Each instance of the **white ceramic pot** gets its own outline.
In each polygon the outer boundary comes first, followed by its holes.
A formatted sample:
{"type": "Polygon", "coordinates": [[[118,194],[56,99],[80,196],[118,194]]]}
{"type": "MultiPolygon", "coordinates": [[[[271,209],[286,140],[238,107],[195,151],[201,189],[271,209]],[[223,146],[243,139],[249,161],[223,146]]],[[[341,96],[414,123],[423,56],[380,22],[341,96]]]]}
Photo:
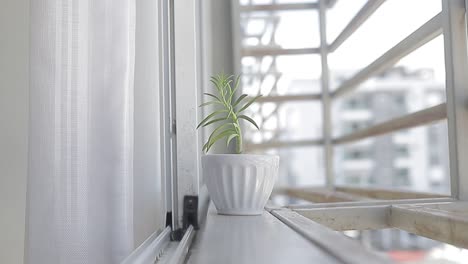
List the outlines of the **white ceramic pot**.
{"type": "Polygon", "coordinates": [[[279,157],[270,155],[232,154],[214,154],[212,155],[206,155],[202,157],[203,176],[210,196],[214,203],[219,214],[232,215],[257,215],[262,214],[265,205],[271,193],[278,175],[279,161],[279,157]]]}

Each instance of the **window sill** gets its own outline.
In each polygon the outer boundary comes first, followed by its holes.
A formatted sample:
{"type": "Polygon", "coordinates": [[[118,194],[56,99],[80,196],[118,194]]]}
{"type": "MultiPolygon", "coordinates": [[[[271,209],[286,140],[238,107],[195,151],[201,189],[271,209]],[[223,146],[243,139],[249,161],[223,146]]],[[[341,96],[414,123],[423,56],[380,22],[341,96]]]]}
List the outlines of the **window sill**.
{"type": "Polygon", "coordinates": [[[344,249],[340,246],[344,246],[348,249],[357,248],[365,254],[366,261],[360,263],[382,263],[383,260],[368,252],[357,243],[334,231],[313,222],[287,209],[272,210],[272,213],[266,211],[260,216],[228,216],[218,215],[213,205],[210,205],[206,221],[199,231],[189,252],[187,263],[191,264],[230,263],[298,263],[330,263],[334,264],[341,263],[357,263],[351,258],[344,259],[334,253],[344,249]],[[338,248],[333,249],[327,248],[326,243],[318,243],[306,233],[301,232],[299,228],[293,226],[277,215],[286,212],[294,214],[307,224],[311,224],[314,228],[306,227],[309,231],[317,232],[331,243],[338,242],[338,248]]]}

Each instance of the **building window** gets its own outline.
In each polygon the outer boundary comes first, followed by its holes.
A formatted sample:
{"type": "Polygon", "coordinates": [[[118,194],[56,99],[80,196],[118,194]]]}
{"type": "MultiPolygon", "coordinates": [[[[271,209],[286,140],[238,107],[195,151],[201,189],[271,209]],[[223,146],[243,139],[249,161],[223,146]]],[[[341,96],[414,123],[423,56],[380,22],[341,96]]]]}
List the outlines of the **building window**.
{"type": "Polygon", "coordinates": [[[409,155],[409,151],[408,146],[403,146],[399,145],[401,146],[397,146],[395,151],[398,158],[399,157],[408,157],[409,155]]]}
{"type": "Polygon", "coordinates": [[[394,184],[396,187],[405,186],[409,186],[410,184],[409,173],[409,169],[407,168],[401,168],[396,170],[396,174],[394,180],[394,184]]]}

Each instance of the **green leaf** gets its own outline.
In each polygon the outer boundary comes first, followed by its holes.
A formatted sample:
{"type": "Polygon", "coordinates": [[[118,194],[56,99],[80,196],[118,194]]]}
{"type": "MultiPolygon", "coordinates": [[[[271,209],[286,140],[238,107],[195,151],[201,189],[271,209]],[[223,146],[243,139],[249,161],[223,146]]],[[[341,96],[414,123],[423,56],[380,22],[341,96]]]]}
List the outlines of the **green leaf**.
{"type": "Polygon", "coordinates": [[[205,93],[203,94],[211,97],[212,97],[221,102],[223,101],[216,96],[210,93],[205,93]]]}
{"type": "Polygon", "coordinates": [[[244,115],[240,115],[239,117],[238,115],[238,118],[243,119],[248,121],[255,126],[259,131],[260,128],[259,127],[254,120],[249,117],[244,115]]]}
{"type": "MultiPolygon", "coordinates": [[[[237,90],[240,86],[240,81],[241,75],[238,75],[235,82],[235,86],[233,90],[233,93],[231,94],[234,95],[237,90]]],[[[231,95],[231,98],[229,99],[232,99],[232,97],[231,95]]]]}
{"type": "Polygon", "coordinates": [[[239,111],[236,112],[239,113],[245,110],[246,109],[259,98],[263,95],[259,95],[249,100],[249,102],[242,107],[239,111]]]}
{"type": "Polygon", "coordinates": [[[232,106],[233,108],[237,106],[242,100],[248,96],[247,94],[242,94],[234,103],[232,106]]]}
{"type": "Polygon", "coordinates": [[[215,86],[219,94],[221,99],[218,100],[222,102],[225,104],[226,104],[226,96],[229,91],[227,91],[229,90],[225,87],[229,85],[229,83],[225,76],[223,75],[216,77],[212,77],[212,79],[210,80],[215,86]]]}
{"type": "Polygon", "coordinates": [[[238,134],[233,134],[228,137],[226,146],[230,146],[229,145],[230,142],[233,138],[238,137],[240,136],[238,134]]]}
{"type": "MultiPolygon", "coordinates": [[[[216,133],[220,130],[226,127],[227,126],[232,125],[232,123],[227,123],[225,124],[224,124],[216,128],[211,134],[208,139],[207,144],[206,142],[207,146],[207,147],[213,144],[211,144],[211,143],[213,139],[214,138],[216,133]]],[[[236,131],[231,128],[224,131],[226,131],[231,130],[237,133],[236,131]]]]}
{"type": "Polygon", "coordinates": [[[224,80],[223,79],[224,83],[223,88],[229,88],[225,90],[227,95],[229,93],[230,97],[232,95],[232,91],[233,91],[231,86],[232,78],[231,80],[232,76],[232,75],[228,77],[224,80]]]}
{"type": "Polygon", "coordinates": [[[220,125],[220,126],[213,130],[208,139],[208,142],[210,142],[216,133],[220,130],[230,125],[232,125],[232,123],[227,123],[220,125]]]}
{"type": "Polygon", "coordinates": [[[222,94],[222,89],[221,91],[222,84],[220,84],[219,80],[217,78],[211,77],[213,78],[209,80],[214,84],[214,85],[219,94],[222,94]]]}
{"type": "Polygon", "coordinates": [[[227,110],[218,110],[209,115],[204,119],[201,121],[197,127],[197,129],[201,126],[203,125],[207,122],[212,118],[217,115],[227,112],[227,110]]]}
{"type": "Polygon", "coordinates": [[[224,104],[219,101],[215,100],[207,102],[206,102],[198,106],[201,107],[213,104],[219,104],[223,105],[224,104]]]}
{"type": "Polygon", "coordinates": [[[203,152],[207,152],[206,147],[207,149],[208,143],[208,142],[204,144],[202,150],[203,152]]]}
{"type": "Polygon", "coordinates": [[[232,129],[228,129],[218,134],[217,136],[213,137],[207,148],[207,151],[211,148],[213,144],[217,142],[219,140],[223,138],[232,134],[237,134],[237,132],[232,129]]]}
{"type": "Polygon", "coordinates": [[[204,127],[205,127],[216,122],[223,121],[221,120],[225,120],[228,118],[217,118],[219,119],[215,119],[208,122],[201,126],[204,127]]]}

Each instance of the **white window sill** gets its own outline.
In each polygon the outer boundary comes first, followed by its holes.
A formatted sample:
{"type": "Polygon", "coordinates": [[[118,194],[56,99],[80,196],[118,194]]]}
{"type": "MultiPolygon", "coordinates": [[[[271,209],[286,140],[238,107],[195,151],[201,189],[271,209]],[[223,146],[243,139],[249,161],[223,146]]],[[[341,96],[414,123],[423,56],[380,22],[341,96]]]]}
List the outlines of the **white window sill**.
{"type": "MultiPolygon", "coordinates": [[[[188,255],[187,263],[191,264],[240,263],[255,263],[259,264],[292,263],[298,264],[305,263],[319,263],[323,264],[332,263],[354,263],[354,261],[344,261],[331,252],[320,243],[313,243],[310,238],[295,231],[266,210],[261,216],[228,216],[218,215],[211,204],[206,221],[197,234],[188,255]]],[[[323,239],[338,239],[340,245],[346,244],[361,249],[357,242],[351,240],[336,232],[312,222],[308,221],[321,229],[320,233],[327,234],[323,239]]],[[[376,257],[368,260],[375,264],[376,257]]]]}

